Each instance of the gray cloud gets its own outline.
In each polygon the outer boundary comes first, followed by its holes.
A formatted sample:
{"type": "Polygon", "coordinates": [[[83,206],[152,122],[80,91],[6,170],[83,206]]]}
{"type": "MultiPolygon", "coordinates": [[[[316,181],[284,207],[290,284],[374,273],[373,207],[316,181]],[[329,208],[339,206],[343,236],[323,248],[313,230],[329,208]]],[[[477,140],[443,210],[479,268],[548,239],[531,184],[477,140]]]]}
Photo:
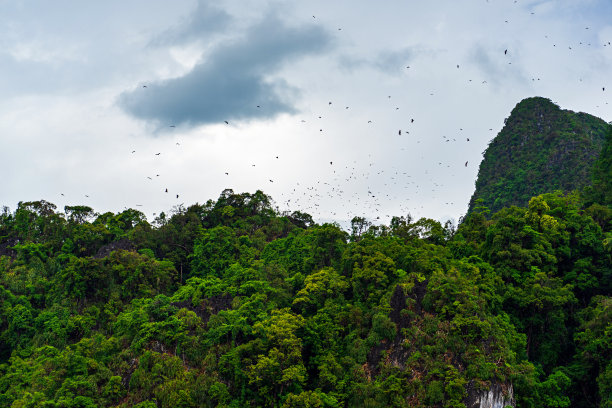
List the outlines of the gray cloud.
{"type": "Polygon", "coordinates": [[[520,56],[513,55],[516,51],[513,49],[509,50],[510,54],[505,55],[503,47],[496,48],[494,52],[482,45],[477,45],[471,50],[470,61],[481,71],[484,76],[483,78],[489,83],[495,86],[499,86],[504,83],[511,81],[516,84],[528,84],[527,76],[522,70],[520,56]]]}
{"type": "Polygon", "coordinates": [[[284,81],[271,77],[280,66],[301,56],[323,51],[329,44],[329,36],[325,30],[313,25],[294,27],[288,26],[275,15],[268,15],[255,25],[251,27],[238,39],[222,42],[208,55],[207,59],[197,64],[192,71],[181,77],[148,84],[146,88],[141,88],[121,94],[118,103],[127,112],[137,118],[153,122],[160,128],[170,124],[175,125],[194,126],[213,123],[221,123],[225,120],[242,120],[273,117],[281,113],[294,112],[295,108],[284,95],[297,91],[284,81]]]}
{"type": "Polygon", "coordinates": [[[413,47],[407,47],[399,50],[390,50],[379,52],[373,57],[357,57],[344,55],[339,58],[339,63],[341,68],[351,71],[358,69],[367,68],[378,70],[390,74],[397,74],[403,71],[410,62],[414,60],[418,54],[423,53],[413,47]]]}
{"type": "Polygon", "coordinates": [[[210,5],[204,0],[199,0],[197,6],[193,12],[189,13],[188,17],[183,19],[180,23],[169,29],[157,36],[151,41],[151,45],[156,46],[182,44],[187,42],[207,40],[209,36],[224,30],[233,20],[231,16],[223,10],[214,7],[210,5]]]}

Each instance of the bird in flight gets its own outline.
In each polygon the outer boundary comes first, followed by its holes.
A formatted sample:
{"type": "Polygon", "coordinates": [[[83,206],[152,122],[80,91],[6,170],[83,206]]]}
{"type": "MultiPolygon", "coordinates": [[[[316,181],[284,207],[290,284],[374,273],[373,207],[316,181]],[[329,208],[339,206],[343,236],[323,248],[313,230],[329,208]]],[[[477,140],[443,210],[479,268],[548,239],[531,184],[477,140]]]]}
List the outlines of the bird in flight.
{"type": "Polygon", "coordinates": [[[229,124],[229,122],[227,120],[223,121],[227,124],[229,124]]]}
{"type": "Polygon", "coordinates": [[[154,155],[158,156],[162,153],[157,153],[154,155]]]}
{"type": "Polygon", "coordinates": [[[467,167],[468,163],[468,161],[465,162],[465,167],[467,167]]]}
{"type": "Polygon", "coordinates": [[[506,49],[505,48],[504,54],[507,55],[508,50],[506,49]]]}

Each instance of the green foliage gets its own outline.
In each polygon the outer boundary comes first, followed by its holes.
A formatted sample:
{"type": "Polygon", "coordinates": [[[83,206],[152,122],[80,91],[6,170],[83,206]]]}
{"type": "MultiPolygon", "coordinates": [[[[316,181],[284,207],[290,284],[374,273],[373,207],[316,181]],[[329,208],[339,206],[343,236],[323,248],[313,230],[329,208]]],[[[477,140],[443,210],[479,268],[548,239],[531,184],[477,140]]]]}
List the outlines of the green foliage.
{"type": "Polygon", "coordinates": [[[505,126],[491,142],[485,151],[476,182],[476,189],[470,201],[468,214],[475,210],[477,200],[482,199],[484,205],[494,213],[511,205],[525,206],[531,197],[556,190],[569,191],[581,189],[591,184],[591,176],[602,181],[612,179],[605,176],[610,169],[600,160],[601,171],[592,169],[604,145],[605,134],[610,132],[610,126],[604,121],[588,114],[562,110],[548,99],[537,97],[525,99],[517,104],[505,122],[505,126]]]}
{"type": "Polygon", "coordinates": [[[175,209],[171,215],[161,214],[151,226],[137,210],[100,214],[85,206],[65,207],[65,214],[56,214],[54,205],[44,201],[21,203],[14,214],[5,209],[0,220],[0,324],[0,406],[85,407],[231,407],[254,406],[285,407],[466,407],[478,391],[513,388],[518,407],[586,407],[609,406],[612,383],[610,309],[612,238],[612,211],[586,194],[554,192],[533,197],[525,208],[511,207],[490,214],[484,200],[456,228],[428,219],[394,217],[389,226],[373,226],[365,218],[354,218],[350,235],[334,224],[316,225],[307,213],[278,214],[272,207],[270,198],[261,192],[238,194],[226,189],[216,201],[175,209]]]}

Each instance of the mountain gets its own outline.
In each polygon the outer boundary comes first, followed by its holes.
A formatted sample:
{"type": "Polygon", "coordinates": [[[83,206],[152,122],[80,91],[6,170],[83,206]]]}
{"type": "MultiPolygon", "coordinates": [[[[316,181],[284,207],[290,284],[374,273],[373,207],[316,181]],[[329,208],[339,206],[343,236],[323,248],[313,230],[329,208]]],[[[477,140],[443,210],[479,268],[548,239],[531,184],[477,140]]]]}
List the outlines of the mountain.
{"type": "Polygon", "coordinates": [[[490,143],[484,153],[484,158],[480,165],[475,191],[470,201],[468,214],[475,208],[477,200],[482,199],[481,205],[488,207],[492,213],[510,205],[526,206],[531,197],[556,190],[569,191],[583,188],[591,183],[592,168],[602,148],[609,125],[605,121],[589,114],[563,110],[548,99],[540,97],[531,97],[519,102],[505,121],[505,126],[490,143]]]}

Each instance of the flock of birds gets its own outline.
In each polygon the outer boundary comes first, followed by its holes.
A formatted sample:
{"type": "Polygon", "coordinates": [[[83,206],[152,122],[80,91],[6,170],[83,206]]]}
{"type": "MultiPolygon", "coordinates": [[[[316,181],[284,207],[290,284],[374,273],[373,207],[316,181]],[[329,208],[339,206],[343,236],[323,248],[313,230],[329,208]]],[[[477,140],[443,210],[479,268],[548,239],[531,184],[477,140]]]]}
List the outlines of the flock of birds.
{"type": "MultiPolygon", "coordinates": [[[[317,179],[296,181],[289,183],[283,175],[282,166],[292,166],[291,159],[270,153],[262,167],[280,169],[279,173],[269,174],[261,180],[271,184],[280,178],[282,186],[276,205],[279,210],[290,212],[298,210],[309,213],[317,220],[335,220],[345,227],[352,216],[367,216],[377,222],[389,222],[391,216],[419,213],[424,207],[418,203],[421,194],[432,195],[451,210],[456,204],[447,198],[446,188],[460,177],[468,177],[461,169],[469,168],[471,160],[437,161],[438,167],[449,169],[443,178],[439,178],[425,167],[421,174],[412,173],[402,166],[391,166],[387,163],[378,161],[375,155],[369,153],[366,164],[363,157],[352,160],[341,158],[327,158],[326,170],[320,171],[317,179]],[[400,204],[391,211],[390,203],[400,204]]],[[[317,137],[329,137],[326,132],[326,117],[333,114],[337,116],[349,111],[350,106],[330,100],[323,106],[319,106],[320,113],[298,119],[297,126],[305,127],[315,141],[317,137]]],[[[413,128],[420,118],[405,116],[400,120],[406,124],[396,127],[394,135],[398,151],[409,151],[414,157],[419,155],[419,144],[424,140],[413,128]]],[[[492,128],[477,130],[471,129],[464,133],[464,128],[458,126],[454,136],[438,135],[439,147],[449,146],[453,150],[462,152],[470,141],[469,132],[487,135],[490,140],[494,135],[492,128]]],[[[164,185],[162,175],[156,171],[145,177],[160,194],[173,197],[176,204],[180,204],[181,194],[170,185],[164,185]]],[[[218,177],[226,179],[228,187],[239,178],[249,172],[254,171],[260,163],[250,163],[250,167],[229,168],[219,173],[218,177]]],[[[384,138],[391,141],[390,135],[378,135],[374,118],[363,118],[363,126],[371,126],[374,139],[384,138]]],[[[386,95],[388,110],[403,112],[402,106],[395,106],[393,95],[386,95]]],[[[500,58],[505,58],[508,64],[512,64],[512,49],[504,48],[500,53],[500,58]]],[[[466,78],[468,83],[480,83],[483,87],[488,84],[487,79],[466,78]]],[[[231,117],[219,123],[232,128],[231,117]]],[[[317,157],[315,165],[319,166],[325,160],[317,157]]],[[[131,156],[137,156],[140,152],[131,148],[131,156]]],[[[161,157],[164,151],[154,153],[154,159],[161,157]]],[[[463,69],[463,64],[455,64],[452,69],[463,69]]],[[[579,42],[579,46],[592,46],[589,42],[579,42]]],[[[261,102],[256,108],[265,110],[265,103],[261,102]]],[[[174,130],[178,125],[171,123],[166,125],[174,130]]],[[[176,141],[175,148],[182,148],[181,142],[176,141]]],[[[266,186],[260,184],[259,188],[266,192],[266,186]]],[[[532,81],[540,81],[540,77],[533,77],[532,81]]],[[[404,70],[414,69],[408,64],[404,70]]],[[[135,203],[136,207],[143,207],[142,203],[135,203]]],[[[421,161],[428,160],[423,153],[421,161]]],[[[611,46],[609,41],[602,46],[611,46]]],[[[428,96],[434,96],[435,92],[430,92],[428,96]]],[[[557,47],[556,43],[551,42],[553,47],[557,47]]]]}

